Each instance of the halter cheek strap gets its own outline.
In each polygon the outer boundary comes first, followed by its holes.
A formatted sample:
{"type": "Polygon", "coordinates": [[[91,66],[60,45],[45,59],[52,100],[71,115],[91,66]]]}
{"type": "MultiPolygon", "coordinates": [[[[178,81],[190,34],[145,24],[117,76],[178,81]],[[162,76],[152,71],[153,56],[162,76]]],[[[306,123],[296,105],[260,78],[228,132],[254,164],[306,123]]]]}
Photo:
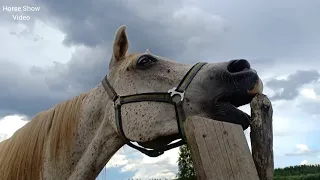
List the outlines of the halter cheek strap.
{"type": "Polygon", "coordinates": [[[126,144],[131,147],[151,157],[156,157],[164,153],[164,151],[169,150],[173,148],[178,147],[186,143],[186,139],[184,131],[183,124],[186,119],[185,113],[183,107],[184,98],[185,92],[191,82],[198,72],[206,63],[200,62],[192,67],[183,78],[178,86],[169,90],[168,92],[156,92],[136,94],[123,96],[119,96],[115,91],[108,81],[107,76],[102,80],[102,84],[108,95],[112,100],[114,102],[115,116],[116,123],[119,135],[123,138],[126,144]],[[180,141],[166,145],[165,147],[157,149],[148,149],[138,146],[134,145],[125,135],[123,129],[121,113],[121,105],[126,104],[140,102],[144,101],[148,101],[169,103],[174,105],[178,128],[181,139],[180,141]],[[180,99],[176,97],[178,95],[180,99]]]}

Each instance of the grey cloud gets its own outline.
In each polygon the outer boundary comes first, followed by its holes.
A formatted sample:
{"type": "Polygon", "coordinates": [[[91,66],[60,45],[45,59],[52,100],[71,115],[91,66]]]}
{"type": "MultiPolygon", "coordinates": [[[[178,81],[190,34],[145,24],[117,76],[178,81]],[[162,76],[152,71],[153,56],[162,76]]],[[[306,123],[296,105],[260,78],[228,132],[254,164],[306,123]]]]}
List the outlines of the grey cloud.
{"type": "Polygon", "coordinates": [[[0,115],[5,115],[9,113],[21,113],[31,117],[41,111],[46,110],[58,103],[95,87],[108,72],[108,65],[110,54],[108,56],[104,47],[98,47],[96,48],[81,48],[77,49],[69,62],[65,64],[55,62],[51,67],[43,68],[34,66],[29,70],[24,70],[18,65],[4,60],[0,60],[0,115]]]}
{"type": "Polygon", "coordinates": [[[97,85],[108,72],[108,66],[111,55],[106,49],[106,47],[99,47],[93,48],[80,47],[76,51],[72,56],[70,61],[68,63],[64,64],[56,62],[54,64],[52,67],[44,68],[37,67],[35,66],[31,69],[31,73],[43,76],[44,74],[47,85],[51,89],[61,91],[67,91],[71,88],[75,92],[81,92],[86,91],[93,87],[97,85]]]}
{"type": "Polygon", "coordinates": [[[314,90],[317,95],[320,94],[320,82],[319,84],[320,81],[317,81],[317,83],[315,85],[313,89],[314,89],[314,90]]]}
{"type": "MultiPolygon", "coordinates": [[[[318,9],[320,2],[316,0],[311,0],[306,3],[305,1],[292,0],[274,1],[276,0],[266,1],[245,0],[240,2],[222,1],[218,3],[214,1],[203,1],[199,2],[200,6],[207,11],[216,13],[225,18],[231,25],[231,29],[227,36],[222,51],[216,52],[222,55],[227,53],[231,56],[244,56],[270,58],[289,57],[293,58],[298,57],[312,57],[318,54],[320,38],[319,34],[320,30],[320,25],[316,23],[320,13],[318,9]]],[[[288,58],[286,61],[291,63],[292,59],[288,58]]]]}
{"type": "MultiPolygon", "coordinates": [[[[72,45],[83,45],[88,48],[78,48],[70,61],[66,64],[56,63],[46,68],[34,67],[27,71],[17,65],[11,65],[6,61],[0,61],[2,67],[6,67],[0,74],[1,79],[0,98],[0,112],[19,112],[31,115],[42,110],[46,109],[59,102],[95,86],[107,72],[112,42],[116,30],[121,24],[126,24],[130,43],[130,51],[144,51],[147,47],[155,54],[168,57],[186,63],[193,63],[197,61],[223,61],[235,58],[245,58],[251,61],[253,65],[258,71],[262,71],[276,64],[275,57],[286,55],[292,56],[291,52],[313,52],[309,45],[313,43],[317,47],[317,38],[313,39],[309,37],[319,31],[316,23],[310,24],[311,20],[319,16],[309,14],[314,8],[318,1],[311,0],[308,5],[302,5],[297,2],[289,4],[294,8],[298,7],[302,10],[292,18],[292,11],[287,9],[273,9],[278,5],[286,7],[284,2],[266,4],[247,0],[248,5],[224,2],[213,5],[209,2],[198,2],[203,3],[202,7],[195,5],[190,1],[176,1],[168,3],[158,0],[153,1],[143,0],[129,1],[125,0],[111,1],[92,1],[80,0],[76,2],[69,0],[65,1],[29,0],[25,1],[19,0],[12,1],[4,0],[5,4],[16,6],[26,4],[41,6],[41,12],[32,14],[33,18],[38,18],[50,24],[56,24],[66,35],[63,44],[72,45]],[[303,45],[307,45],[309,51],[303,45]],[[303,30],[302,27],[309,27],[303,30]],[[7,69],[11,69],[10,73],[7,69]],[[6,77],[10,77],[8,81],[6,77]]],[[[301,87],[293,80],[281,82],[272,81],[268,84],[277,88],[279,83],[288,87],[279,97],[289,99],[297,94],[296,88],[301,87]]],[[[11,35],[27,35],[26,32],[12,32],[11,35]]],[[[31,30],[34,25],[34,20],[27,23],[31,30]]],[[[36,36],[34,40],[41,40],[36,36]]]]}
{"type": "Polygon", "coordinates": [[[320,78],[320,73],[316,70],[298,70],[296,73],[289,75],[287,79],[283,79],[279,80],[275,79],[266,82],[266,86],[276,91],[275,95],[269,98],[272,100],[277,100],[281,99],[290,100],[294,99],[298,94],[299,88],[301,88],[303,85],[308,84],[317,80],[320,78]]]}
{"type": "MultiPolygon", "coordinates": [[[[283,61],[292,61],[294,57],[314,56],[318,54],[320,38],[320,25],[316,23],[320,14],[318,9],[320,2],[316,0],[311,0],[307,3],[295,0],[271,1],[265,2],[250,0],[230,3],[226,1],[217,2],[213,1],[183,1],[179,0],[168,3],[157,0],[153,1],[141,0],[130,1],[126,0],[110,1],[112,0],[91,2],[82,0],[76,2],[70,1],[27,0],[32,4],[37,4],[44,10],[39,14],[35,15],[47,21],[54,20],[66,35],[65,44],[84,44],[88,46],[94,46],[100,44],[109,44],[114,36],[111,36],[119,25],[128,24],[128,31],[131,35],[131,41],[136,45],[131,47],[133,51],[142,51],[146,48],[150,48],[153,53],[177,59],[181,61],[190,62],[203,59],[214,61],[226,60],[233,58],[245,58],[249,59],[264,58],[272,59],[282,57],[291,57],[283,61]]],[[[15,0],[16,4],[22,4],[22,0],[15,0]]],[[[14,4],[9,0],[3,0],[9,4],[14,4]]]]}
{"type": "Polygon", "coordinates": [[[284,155],[289,156],[318,156],[320,153],[320,149],[309,149],[306,151],[298,151],[290,153],[287,153],[284,155]]]}
{"type": "MultiPolygon", "coordinates": [[[[169,36],[168,40],[167,40],[160,23],[155,22],[153,23],[147,22],[139,17],[133,10],[126,6],[126,1],[99,1],[91,2],[83,0],[78,1],[76,7],[73,1],[45,1],[37,0],[37,2],[48,8],[51,16],[58,18],[59,22],[58,24],[62,31],[66,32],[66,37],[63,43],[70,45],[77,45],[81,44],[92,47],[103,44],[111,45],[116,30],[120,25],[125,24],[128,26],[127,32],[128,31],[130,40],[134,46],[130,46],[130,50],[135,51],[142,51],[148,48],[155,53],[162,54],[172,54],[176,51],[181,51],[178,47],[183,47],[183,43],[172,41],[169,36]]],[[[136,5],[141,5],[142,8],[144,4],[139,4],[138,0],[136,5]]]]}
{"type": "MultiPolygon", "coordinates": [[[[306,99],[297,106],[301,109],[301,110],[305,112],[313,115],[317,115],[319,118],[320,112],[320,104],[318,100],[316,99],[306,99]]],[[[315,82],[312,86],[312,88],[316,95],[319,96],[320,92],[320,78],[319,80],[315,82]]],[[[320,119],[318,118],[317,118],[319,121],[320,123],[320,119]]]]}
{"type": "MultiPolygon", "coordinates": [[[[48,10],[46,17],[58,19],[60,29],[66,33],[65,44],[84,44],[88,46],[94,46],[98,44],[110,44],[114,36],[111,36],[119,25],[126,24],[128,28],[129,37],[132,42],[131,51],[144,51],[147,47],[155,54],[161,55],[188,63],[193,63],[200,60],[221,61],[237,58],[258,59],[273,59],[281,57],[290,57],[280,61],[286,62],[301,61],[301,57],[317,55],[320,44],[320,25],[316,23],[320,14],[317,8],[320,4],[318,0],[311,0],[307,3],[299,1],[271,1],[265,2],[249,0],[239,3],[201,1],[197,2],[179,0],[168,3],[159,0],[153,1],[143,0],[129,1],[125,0],[111,1],[100,1],[90,2],[82,0],[77,2],[76,7],[72,1],[57,1],[35,0],[36,3],[40,4],[48,10]]],[[[304,61],[314,61],[310,58],[304,61]]]]}
{"type": "Polygon", "coordinates": [[[58,19],[58,27],[67,34],[64,43],[68,45],[78,45],[80,44],[92,47],[99,45],[104,45],[109,46],[112,42],[114,33],[120,25],[125,24],[128,26],[128,33],[131,44],[130,51],[138,51],[143,52],[146,48],[150,49],[152,53],[168,57],[189,63],[197,61],[200,59],[207,58],[212,52],[221,42],[228,30],[228,24],[226,20],[219,16],[195,7],[191,8],[182,6],[182,1],[176,1],[168,3],[158,1],[147,1],[143,0],[131,1],[122,0],[116,1],[97,1],[91,2],[83,0],[77,1],[76,9],[73,1],[56,1],[34,0],[39,4],[47,8],[49,13],[45,18],[53,18],[58,19]]]}

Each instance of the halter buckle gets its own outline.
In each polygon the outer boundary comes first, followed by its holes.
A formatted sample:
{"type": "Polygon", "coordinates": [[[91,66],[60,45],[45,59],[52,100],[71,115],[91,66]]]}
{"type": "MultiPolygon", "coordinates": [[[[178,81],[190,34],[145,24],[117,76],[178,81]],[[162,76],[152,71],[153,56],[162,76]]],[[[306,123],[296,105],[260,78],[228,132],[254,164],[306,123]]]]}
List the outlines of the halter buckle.
{"type": "Polygon", "coordinates": [[[168,94],[169,92],[171,97],[172,97],[176,95],[179,95],[180,97],[180,99],[181,103],[184,99],[184,97],[185,91],[181,92],[177,91],[175,86],[174,88],[173,88],[169,90],[168,89],[168,94]]]}
{"type": "Polygon", "coordinates": [[[120,97],[117,97],[114,102],[113,105],[114,107],[118,107],[120,104],[121,106],[120,97]]]}

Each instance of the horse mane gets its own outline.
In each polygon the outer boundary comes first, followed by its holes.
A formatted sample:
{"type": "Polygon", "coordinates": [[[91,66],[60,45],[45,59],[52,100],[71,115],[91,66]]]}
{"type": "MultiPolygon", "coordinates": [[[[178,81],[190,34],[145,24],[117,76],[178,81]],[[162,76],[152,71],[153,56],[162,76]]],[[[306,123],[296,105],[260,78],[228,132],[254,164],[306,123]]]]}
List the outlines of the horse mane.
{"type": "Polygon", "coordinates": [[[138,56],[141,53],[131,53],[133,54],[128,54],[123,58],[126,59],[122,61],[120,67],[118,69],[119,72],[124,72],[128,70],[128,68],[130,69],[135,68],[136,62],[137,61],[135,61],[138,56]]]}
{"type": "Polygon", "coordinates": [[[0,179],[13,180],[21,179],[30,180],[35,180],[42,179],[42,171],[44,160],[44,154],[48,148],[50,157],[53,161],[60,157],[68,154],[72,145],[74,145],[78,121],[83,102],[88,93],[85,94],[82,94],[66,101],[60,103],[48,110],[39,113],[29,122],[24,126],[15,132],[12,137],[0,143],[0,179]]]}

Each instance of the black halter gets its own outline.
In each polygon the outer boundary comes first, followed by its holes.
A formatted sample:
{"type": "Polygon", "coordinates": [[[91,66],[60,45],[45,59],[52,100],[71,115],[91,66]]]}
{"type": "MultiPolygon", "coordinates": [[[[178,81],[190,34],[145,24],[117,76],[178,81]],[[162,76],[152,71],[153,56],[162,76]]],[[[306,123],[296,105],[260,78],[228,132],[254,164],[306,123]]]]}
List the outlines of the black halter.
{"type": "Polygon", "coordinates": [[[143,93],[123,96],[119,96],[115,91],[108,81],[107,76],[102,80],[102,84],[108,94],[108,96],[112,99],[114,103],[115,113],[115,118],[117,126],[118,132],[122,137],[127,145],[151,157],[156,157],[164,153],[164,151],[180,146],[186,143],[186,139],[183,126],[183,122],[186,120],[185,113],[183,108],[183,104],[185,91],[195,76],[198,72],[206,63],[200,62],[192,67],[183,78],[178,86],[166,92],[143,93]],[[178,127],[181,138],[181,140],[175,143],[169,144],[162,148],[158,149],[148,149],[134,145],[125,135],[123,129],[122,125],[121,110],[121,105],[129,103],[141,102],[144,101],[150,101],[163,102],[173,104],[175,109],[178,127]],[[181,97],[180,99],[174,98],[176,95],[181,97]]]}

